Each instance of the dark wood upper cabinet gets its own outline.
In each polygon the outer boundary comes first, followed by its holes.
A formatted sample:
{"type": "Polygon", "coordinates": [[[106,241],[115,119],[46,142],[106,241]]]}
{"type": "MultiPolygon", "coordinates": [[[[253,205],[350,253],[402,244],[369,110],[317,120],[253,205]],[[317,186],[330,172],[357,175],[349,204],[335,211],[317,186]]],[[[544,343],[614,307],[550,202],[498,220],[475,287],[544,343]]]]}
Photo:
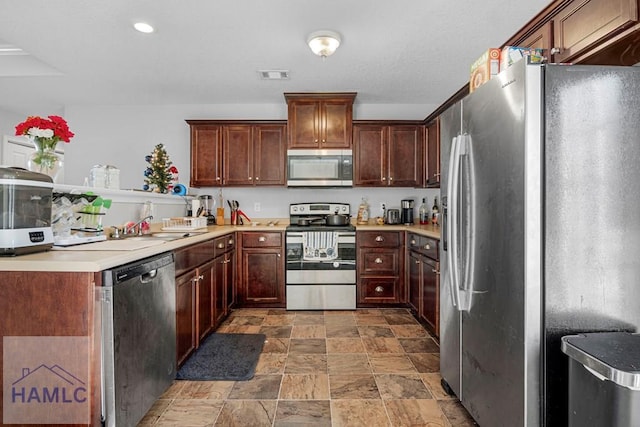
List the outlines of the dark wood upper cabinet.
{"type": "Polygon", "coordinates": [[[553,46],[552,47],[553,37],[553,27],[552,22],[547,22],[541,27],[536,30],[520,42],[519,41],[518,46],[543,49],[548,54],[553,46]]]}
{"type": "Polygon", "coordinates": [[[437,118],[426,126],[425,135],[426,157],[424,173],[425,179],[425,186],[431,188],[440,188],[440,182],[440,122],[439,118],[437,118]]]}
{"type": "Polygon", "coordinates": [[[352,147],[352,127],[353,105],[356,93],[284,93],[288,106],[288,148],[293,149],[348,149],[352,147]]]}
{"type": "Polygon", "coordinates": [[[233,125],[225,126],[223,141],[223,186],[285,185],[286,129],[286,125],[233,125]]]}
{"type": "Polygon", "coordinates": [[[637,0],[573,0],[561,9],[552,19],[554,33],[552,54],[554,62],[566,62],[578,58],[582,53],[613,34],[633,25],[638,22],[638,5],[637,0]]]}
{"type": "Polygon", "coordinates": [[[222,183],[222,125],[200,125],[198,126],[191,126],[191,171],[190,186],[195,187],[218,186],[222,183]]]}
{"type": "Polygon", "coordinates": [[[286,185],[286,136],[287,126],[284,121],[226,121],[204,120],[187,120],[191,128],[191,177],[190,186],[195,187],[223,186],[286,185]]]}
{"type": "Polygon", "coordinates": [[[354,186],[378,186],[417,187],[422,186],[423,150],[424,126],[416,124],[376,124],[370,122],[354,124],[354,186]]]}

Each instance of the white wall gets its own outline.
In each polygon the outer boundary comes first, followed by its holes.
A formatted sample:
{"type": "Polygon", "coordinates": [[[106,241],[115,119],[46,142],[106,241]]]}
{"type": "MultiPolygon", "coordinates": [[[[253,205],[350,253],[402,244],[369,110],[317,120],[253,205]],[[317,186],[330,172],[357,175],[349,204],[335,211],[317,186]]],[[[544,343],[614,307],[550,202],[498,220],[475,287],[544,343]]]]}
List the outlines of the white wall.
{"type": "MultiPolygon", "coordinates": [[[[120,183],[122,189],[141,189],[144,182],[143,172],[146,168],[145,156],[151,153],[156,144],[163,143],[173,163],[178,169],[180,182],[187,185],[189,181],[190,143],[189,127],[185,119],[253,119],[286,120],[287,114],[286,102],[278,104],[251,104],[143,106],[66,106],[65,115],[71,130],[77,135],[65,147],[65,184],[78,185],[88,176],[90,168],[96,164],[110,164],[120,168],[120,183]]],[[[278,187],[268,188],[227,188],[223,190],[225,198],[238,200],[244,212],[251,217],[262,218],[279,218],[288,217],[288,204],[296,202],[334,201],[350,203],[355,215],[362,196],[367,196],[372,207],[371,216],[379,215],[379,203],[385,202],[388,208],[398,207],[402,198],[414,198],[416,202],[416,215],[421,198],[428,196],[431,204],[438,190],[402,189],[376,189],[370,188],[305,190],[278,187]],[[261,211],[257,212],[253,209],[256,202],[261,203],[261,211]]],[[[355,104],[354,109],[354,119],[394,119],[423,120],[435,107],[422,105],[365,105],[355,104]]],[[[217,196],[219,189],[215,188],[190,189],[190,194],[209,194],[217,196]]]]}

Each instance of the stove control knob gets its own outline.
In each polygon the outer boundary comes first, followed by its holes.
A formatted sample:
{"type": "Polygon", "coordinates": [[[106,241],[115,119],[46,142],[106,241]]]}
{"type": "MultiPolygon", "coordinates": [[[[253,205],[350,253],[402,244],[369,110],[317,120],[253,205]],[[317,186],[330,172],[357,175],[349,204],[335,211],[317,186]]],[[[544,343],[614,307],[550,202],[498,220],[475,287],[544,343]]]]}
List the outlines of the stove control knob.
{"type": "Polygon", "coordinates": [[[344,211],[346,211],[346,206],[342,206],[341,210],[344,211]]]}
{"type": "Polygon", "coordinates": [[[304,206],[301,206],[300,209],[300,211],[304,211],[305,210],[304,206]]]}
{"type": "Polygon", "coordinates": [[[333,267],[335,268],[339,268],[339,264],[340,266],[339,262],[335,261],[333,263],[333,267]]]}
{"type": "Polygon", "coordinates": [[[298,208],[299,207],[294,206],[293,208],[292,206],[292,211],[297,212],[298,208]]]}

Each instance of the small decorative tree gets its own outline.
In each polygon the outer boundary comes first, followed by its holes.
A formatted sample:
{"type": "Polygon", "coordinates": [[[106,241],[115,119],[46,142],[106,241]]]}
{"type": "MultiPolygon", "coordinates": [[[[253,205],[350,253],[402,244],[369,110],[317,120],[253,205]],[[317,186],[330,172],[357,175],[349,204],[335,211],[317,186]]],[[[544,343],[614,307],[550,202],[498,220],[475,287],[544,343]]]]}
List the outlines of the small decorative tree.
{"type": "Polygon", "coordinates": [[[145,178],[143,188],[146,192],[150,190],[159,193],[167,193],[169,186],[171,183],[173,176],[170,170],[172,163],[162,143],[155,146],[155,147],[151,155],[146,155],[145,160],[150,164],[144,172],[145,178]]]}

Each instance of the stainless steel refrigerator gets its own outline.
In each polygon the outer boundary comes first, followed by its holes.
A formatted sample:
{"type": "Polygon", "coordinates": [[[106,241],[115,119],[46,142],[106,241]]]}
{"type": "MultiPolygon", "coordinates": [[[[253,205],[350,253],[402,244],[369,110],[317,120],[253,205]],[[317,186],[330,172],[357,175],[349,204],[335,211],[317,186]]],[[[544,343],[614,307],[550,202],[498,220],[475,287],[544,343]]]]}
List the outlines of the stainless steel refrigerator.
{"type": "Polygon", "coordinates": [[[520,61],[450,108],[441,117],[441,135],[443,227],[441,249],[441,371],[444,387],[450,387],[480,426],[566,426],[568,360],[559,347],[561,336],[587,331],[636,331],[640,323],[640,67],[533,65],[520,61]]]}

